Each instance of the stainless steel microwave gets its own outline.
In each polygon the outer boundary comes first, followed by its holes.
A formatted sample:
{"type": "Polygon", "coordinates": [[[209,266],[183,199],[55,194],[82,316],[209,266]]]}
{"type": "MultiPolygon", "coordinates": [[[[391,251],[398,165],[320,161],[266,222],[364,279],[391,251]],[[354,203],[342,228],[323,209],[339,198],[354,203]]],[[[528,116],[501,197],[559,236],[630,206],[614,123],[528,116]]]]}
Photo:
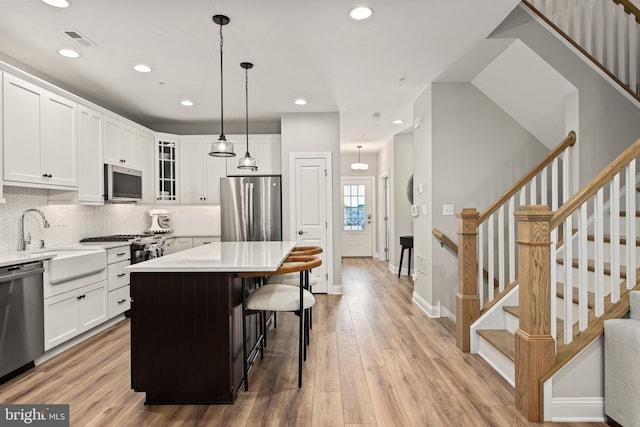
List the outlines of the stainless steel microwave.
{"type": "Polygon", "coordinates": [[[133,202],[142,200],[142,171],[110,164],[104,164],[104,193],[105,201],[112,202],[133,202]]]}

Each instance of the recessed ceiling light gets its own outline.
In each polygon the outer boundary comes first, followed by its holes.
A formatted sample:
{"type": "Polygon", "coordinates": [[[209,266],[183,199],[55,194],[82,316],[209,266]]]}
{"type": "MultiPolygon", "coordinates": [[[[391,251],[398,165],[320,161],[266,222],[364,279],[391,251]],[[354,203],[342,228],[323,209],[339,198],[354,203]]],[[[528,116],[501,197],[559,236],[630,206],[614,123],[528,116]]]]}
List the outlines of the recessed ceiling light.
{"type": "Polygon", "coordinates": [[[353,9],[352,9],[350,13],[350,15],[351,19],[356,20],[363,20],[368,18],[372,16],[373,12],[371,8],[365,7],[357,7],[353,9]]]}
{"type": "Polygon", "coordinates": [[[61,49],[57,51],[60,55],[61,55],[68,58],[79,58],[80,56],[81,55],[77,52],[73,50],[69,49],[61,49]]]}
{"type": "Polygon", "coordinates": [[[138,64],[133,67],[134,69],[135,70],[142,73],[147,73],[152,71],[151,67],[148,66],[144,64],[138,64]]]}
{"type": "Polygon", "coordinates": [[[395,120],[391,123],[398,125],[403,124],[404,122],[403,120],[399,119],[395,120]]]}
{"type": "Polygon", "coordinates": [[[303,105],[307,104],[307,101],[304,99],[301,98],[297,99],[293,102],[297,105],[303,105]]]}
{"type": "Polygon", "coordinates": [[[181,103],[182,106],[186,106],[189,107],[194,105],[194,103],[190,100],[182,100],[181,103]]]}
{"type": "Polygon", "coordinates": [[[61,8],[65,8],[69,6],[69,2],[66,0],[41,0],[45,3],[51,6],[61,8]]]}

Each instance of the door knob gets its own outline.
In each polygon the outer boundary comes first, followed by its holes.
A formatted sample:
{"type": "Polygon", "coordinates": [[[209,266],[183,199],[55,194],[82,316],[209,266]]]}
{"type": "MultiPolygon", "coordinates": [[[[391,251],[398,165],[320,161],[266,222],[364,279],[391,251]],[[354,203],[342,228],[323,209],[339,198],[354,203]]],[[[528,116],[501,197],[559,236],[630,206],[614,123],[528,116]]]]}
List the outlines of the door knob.
{"type": "Polygon", "coordinates": [[[298,230],[298,235],[301,235],[305,232],[303,230],[298,230]]]}

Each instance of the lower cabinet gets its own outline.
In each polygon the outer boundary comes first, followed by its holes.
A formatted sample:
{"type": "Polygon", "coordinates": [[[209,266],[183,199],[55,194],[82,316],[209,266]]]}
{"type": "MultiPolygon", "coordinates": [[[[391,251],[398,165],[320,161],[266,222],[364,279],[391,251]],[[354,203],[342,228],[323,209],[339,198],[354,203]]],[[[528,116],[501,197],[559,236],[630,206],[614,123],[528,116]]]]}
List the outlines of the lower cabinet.
{"type": "Polygon", "coordinates": [[[108,298],[108,318],[110,319],[130,309],[131,301],[129,290],[130,274],[125,268],[130,265],[130,250],[128,246],[107,249],[108,298]]]}
{"type": "Polygon", "coordinates": [[[100,324],[107,320],[107,280],[99,282],[44,299],[45,309],[44,317],[45,329],[45,351],[50,349],[100,324]]]}

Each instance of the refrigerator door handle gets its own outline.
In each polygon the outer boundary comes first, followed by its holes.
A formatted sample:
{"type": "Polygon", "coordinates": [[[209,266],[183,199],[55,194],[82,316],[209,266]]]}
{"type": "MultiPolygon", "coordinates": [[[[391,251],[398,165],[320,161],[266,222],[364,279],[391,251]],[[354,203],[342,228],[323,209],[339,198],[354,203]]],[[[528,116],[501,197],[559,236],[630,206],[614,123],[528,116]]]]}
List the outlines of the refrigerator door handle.
{"type": "Polygon", "coordinates": [[[248,183],[247,185],[248,189],[247,193],[248,197],[247,203],[249,219],[248,217],[248,232],[247,236],[249,241],[254,240],[254,183],[248,183]]]}

